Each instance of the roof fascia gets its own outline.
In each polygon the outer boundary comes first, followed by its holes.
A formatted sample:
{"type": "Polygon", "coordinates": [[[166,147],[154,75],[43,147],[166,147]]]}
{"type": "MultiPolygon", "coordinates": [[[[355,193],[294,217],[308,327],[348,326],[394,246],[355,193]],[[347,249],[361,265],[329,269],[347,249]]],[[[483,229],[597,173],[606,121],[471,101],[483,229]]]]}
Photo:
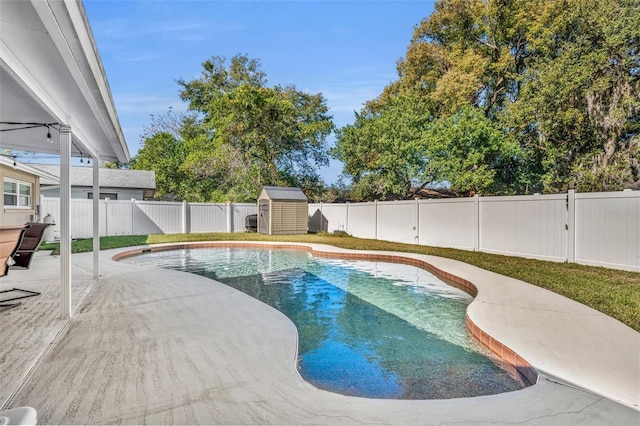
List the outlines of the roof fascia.
{"type": "Polygon", "coordinates": [[[15,168],[13,165],[14,160],[0,155],[0,163],[4,166],[9,167],[38,176],[44,178],[51,180],[59,184],[60,180],[59,177],[49,173],[28,165],[20,162],[15,161],[15,168]]]}
{"type": "MultiPolygon", "coordinates": [[[[66,0],[59,2],[32,0],[32,4],[39,18],[46,29],[83,97],[87,103],[118,160],[124,162],[129,162],[129,154],[117,118],[110,93],[105,93],[106,77],[97,57],[97,50],[86,19],[84,19],[84,9],[80,9],[79,2],[66,0]],[[92,91],[92,84],[83,73],[80,65],[80,61],[86,61],[91,69],[99,92],[102,97],[107,109],[111,109],[108,117],[111,123],[107,123],[99,105],[100,99],[96,99],[92,91]],[[76,34],[82,47],[82,52],[74,51],[68,41],[76,34]],[[64,16],[57,16],[56,13],[66,13],[72,28],[66,22],[62,22],[64,16]],[[51,5],[57,6],[55,12],[51,5]],[[118,143],[113,142],[118,139],[118,143]]],[[[57,114],[61,122],[71,126],[72,133],[77,141],[94,157],[111,158],[106,156],[101,156],[95,140],[89,136],[83,123],[72,123],[68,115],[57,114]]]]}

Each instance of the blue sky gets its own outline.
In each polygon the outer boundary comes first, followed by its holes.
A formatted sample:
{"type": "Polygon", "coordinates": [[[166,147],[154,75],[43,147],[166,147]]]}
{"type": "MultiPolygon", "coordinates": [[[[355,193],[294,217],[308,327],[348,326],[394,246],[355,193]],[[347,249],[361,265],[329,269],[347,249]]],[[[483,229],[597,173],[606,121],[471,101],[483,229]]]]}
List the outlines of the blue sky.
{"type": "MultiPolygon", "coordinates": [[[[240,53],[260,60],[270,86],[292,84],[308,93],[323,93],[337,127],[353,123],[355,111],[359,111],[365,101],[375,98],[385,86],[396,79],[396,61],[405,54],[415,26],[433,11],[434,0],[410,1],[217,1],[83,0],[109,82],[120,121],[131,155],[135,155],[140,146],[140,136],[144,127],[150,124],[150,115],[163,115],[170,107],[180,112],[187,108],[179,99],[177,79],[191,80],[200,76],[202,62],[213,56],[231,57],[240,53]]],[[[342,169],[341,163],[334,162],[327,168],[319,171],[327,184],[335,182],[342,169]]]]}

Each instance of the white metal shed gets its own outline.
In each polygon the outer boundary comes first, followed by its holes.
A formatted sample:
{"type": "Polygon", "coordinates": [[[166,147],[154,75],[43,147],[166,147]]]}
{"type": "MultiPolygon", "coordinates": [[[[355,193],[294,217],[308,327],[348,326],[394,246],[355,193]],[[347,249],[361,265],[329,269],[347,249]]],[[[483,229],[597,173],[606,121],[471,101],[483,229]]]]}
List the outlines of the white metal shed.
{"type": "Polygon", "coordinates": [[[263,234],[274,235],[282,235],[305,234],[308,232],[308,200],[304,193],[299,188],[264,186],[258,199],[258,232],[263,234]]]}

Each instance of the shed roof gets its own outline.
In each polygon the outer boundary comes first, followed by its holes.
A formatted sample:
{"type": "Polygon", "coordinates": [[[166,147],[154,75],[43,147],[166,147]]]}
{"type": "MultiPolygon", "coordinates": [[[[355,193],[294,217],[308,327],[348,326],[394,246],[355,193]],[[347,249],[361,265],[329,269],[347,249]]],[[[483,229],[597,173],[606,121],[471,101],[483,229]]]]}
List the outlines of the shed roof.
{"type": "Polygon", "coordinates": [[[282,201],[286,200],[303,201],[309,201],[301,189],[292,187],[284,187],[266,186],[262,189],[271,200],[282,201]]]}
{"type": "MultiPolygon", "coordinates": [[[[156,189],[155,175],[155,171],[135,170],[99,168],[99,181],[101,187],[148,189],[156,189]]],[[[93,178],[93,171],[92,167],[84,167],[74,166],[70,168],[70,184],[73,186],[92,186],[93,178]]],[[[58,176],[60,170],[58,165],[50,165],[38,164],[32,166],[53,175],[58,176]]],[[[54,185],[59,183],[45,179],[41,179],[41,184],[46,185],[54,185]]]]}

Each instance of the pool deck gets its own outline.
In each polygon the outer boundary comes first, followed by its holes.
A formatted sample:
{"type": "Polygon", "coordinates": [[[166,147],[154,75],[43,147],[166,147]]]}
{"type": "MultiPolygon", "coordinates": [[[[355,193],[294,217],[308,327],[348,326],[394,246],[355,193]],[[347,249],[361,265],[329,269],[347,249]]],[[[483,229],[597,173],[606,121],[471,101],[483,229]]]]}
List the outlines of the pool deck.
{"type": "MultiPolygon", "coordinates": [[[[541,374],[537,384],[519,391],[483,397],[424,401],[367,399],[339,395],[317,389],[302,379],[296,371],[297,332],[290,320],[274,309],[230,287],[197,275],[121,263],[111,259],[122,249],[101,252],[101,279],[92,280],[92,252],[72,255],[72,297],[75,314],[72,320],[61,320],[59,301],[59,257],[38,255],[28,270],[12,270],[0,280],[0,290],[18,288],[41,292],[40,296],[24,299],[19,307],[0,313],[0,408],[30,405],[38,410],[39,424],[257,424],[493,424],[640,425],[640,333],[603,314],[549,291],[450,259],[403,253],[404,257],[426,263],[475,284],[479,293],[466,314],[494,345],[509,348],[541,374]]],[[[297,245],[324,252],[347,253],[344,249],[312,244],[297,245]]]]}

